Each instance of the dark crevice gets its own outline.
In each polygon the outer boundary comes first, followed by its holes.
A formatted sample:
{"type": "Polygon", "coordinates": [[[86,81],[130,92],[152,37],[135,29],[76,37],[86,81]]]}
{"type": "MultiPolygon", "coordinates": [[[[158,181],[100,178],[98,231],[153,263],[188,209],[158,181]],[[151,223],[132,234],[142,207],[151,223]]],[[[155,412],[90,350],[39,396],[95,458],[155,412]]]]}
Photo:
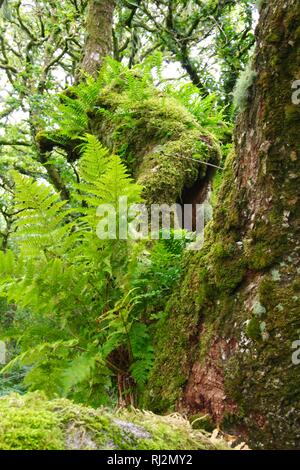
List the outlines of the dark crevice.
{"type": "Polygon", "coordinates": [[[196,231],[196,206],[205,202],[207,198],[210,189],[211,183],[215,175],[216,171],[214,168],[208,167],[206,174],[204,178],[200,171],[197,179],[194,184],[190,187],[184,187],[180,199],[177,201],[182,207],[183,218],[184,216],[184,205],[191,204],[192,206],[192,231],[196,231]]]}

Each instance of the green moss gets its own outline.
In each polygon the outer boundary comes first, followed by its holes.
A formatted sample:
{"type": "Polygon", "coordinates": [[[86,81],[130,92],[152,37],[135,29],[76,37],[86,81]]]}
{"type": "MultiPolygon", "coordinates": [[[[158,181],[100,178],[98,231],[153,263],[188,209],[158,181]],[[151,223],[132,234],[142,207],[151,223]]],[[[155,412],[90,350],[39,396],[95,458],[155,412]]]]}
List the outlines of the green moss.
{"type": "Polygon", "coordinates": [[[204,414],[198,413],[200,414],[190,415],[189,420],[193,429],[197,429],[204,430],[208,432],[212,432],[215,428],[215,424],[214,424],[212,419],[209,414],[204,414]]]}
{"type": "Polygon", "coordinates": [[[256,227],[251,232],[251,239],[248,239],[245,244],[245,256],[248,268],[260,271],[272,267],[283,256],[287,249],[287,234],[281,228],[284,222],[280,202],[276,206],[276,212],[274,208],[268,215],[268,220],[263,222],[263,215],[260,220],[258,215],[256,227]]]}
{"type": "Polygon", "coordinates": [[[239,430],[241,425],[243,426],[245,417],[242,412],[225,412],[220,425],[221,429],[226,432],[231,432],[235,429],[239,430]]]}
{"type": "Polygon", "coordinates": [[[54,414],[46,407],[44,407],[45,402],[43,398],[33,394],[29,404],[29,400],[17,395],[12,395],[7,398],[0,398],[0,450],[18,450],[22,449],[43,450],[47,449],[51,450],[56,449],[60,450],[64,448],[63,435],[58,416],[54,414]]]}
{"type": "Polygon", "coordinates": [[[220,261],[215,261],[213,267],[214,279],[216,287],[218,292],[225,293],[223,292],[229,293],[235,290],[242,281],[244,277],[246,271],[245,264],[245,260],[241,257],[237,256],[226,260],[220,261]]]}
{"type": "Polygon", "coordinates": [[[251,88],[257,75],[256,71],[253,69],[253,65],[251,61],[247,65],[245,69],[241,73],[237,81],[234,92],[234,104],[236,108],[240,111],[244,110],[247,104],[251,88]]]}
{"type": "Polygon", "coordinates": [[[268,242],[258,242],[247,252],[248,260],[248,265],[250,269],[261,270],[265,269],[270,266],[274,263],[270,246],[268,242]]]}
{"type": "MultiPolygon", "coordinates": [[[[190,347],[191,343],[195,343],[195,354],[198,354],[198,342],[193,338],[197,333],[197,327],[199,319],[198,309],[202,307],[203,301],[206,297],[205,269],[201,272],[192,269],[191,263],[192,259],[191,255],[187,255],[186,266],[189,266],[188,274],[180,286],[180,295],[175,292],[169,302],[165,316],[157,326],[155,338],[155,352],[156,356],[155,365],[151,372],[148,386],[144,398],[144,402],[146,407],[157,412],[173,411],[176,403],[181,394],[187,379],[186,371],[189,369],[190,353],[190,347]],[[202,295],[199,291],[199,286],[203,286],[203,290],[202,295]]],[[[193,266],[195,267],[198,263],[194,257],[193,266]]]]}
{"type": "MultiPolygon", "coordinates": [[[[196,360],[204,361],[212,339],[218,331],[224,333],[227,320],[233,312],[234,305],[228,294],[234,291],[242,281],[246,270],[245,261],[235,243],[223,243],[216,241],[212,242],[211,226],[208,226],[206,241],[202,249],[196,253],[187,255],[185,262],[186,266],[183,270],[185,274],[180,287],[180,293],[175,292],[168,304],[164,320],[158,325],[155,349],[155,365],[150,375],[149,382],[145,395],[145,401],[148,407],[158,412],[170,411],[181,395],[187,380],[191,364],[196,360]],[[204,319],[206,320],[205,327],[199,336],[199,328],[204,319]],[[214,304],[217,297],[218,305],[214,304]]],[[[230,329],[231,324],[227,323],[230,329]]]]}
{"type": "Polygon", "coordinates": [[[282,38],[282,34],[279,33],[281,32],[277,32],[273,31],[272,33],[268,34],[266,38],[265,39],[266,42],[272,43],[276,43],[280,42],[282,38]]]}
{"type": "Polygon", "coordinates": [[[255,341],[258,341],[262,339],[261,334],[260,321],[256,318],[252,318],[252,319],[248,321],[245,331],[246,335],[251,339],[255,341]]]}
{"type": "Polygon", "coordinates": [[[211,343],[211,341],[215,334],[215,331],[214,324],[212,323],[205,325],[205,329],[202,333],[200,339],[200,345],[199,358],[200,362],[204,363],[211,343]]]}
{"type": "Polygon", "coordinates": [[[291,124],[300,122],[300,112],[299,105],[296,105],[291,103],[285,106],[285,114],[287,121],[291,124]]]}
{"type": "Polygon", "coordinates": [[[42,395],[38,393],[32,393],[22,396],[15,394],[0,398],[0,450],[59,450],[70,449],[95,450],[114,449],[125,450],[146,449],[151,450],[218,449],[227,448],[224,442],[213,443],[205,432],[194,430],[187,421],[178,415],[161,417],[149,413],[145,413],[134,410],[129,411],[125,410],[113,413],[106,409],[94,409],[76,405],[68,400],[60,399],[49,401],[42,395]]]}
{"type": "Polygon", "coordinates": [[[192,334],[195,330],[196,324],[196,317],[193,318],[187,314],[187,316],[179,315],[176,322],[176,315],[172,316],[172,321],[166,320],[157,327],[156,346],[156,364],[161,366],[161,371],[158,367],[154,367],[151,372],[148,386],[144,398],[144,406],[159,413],[173,411],[176,403],[182,392],[186,379],[186,373],[189,363],[189,356],[187,353],[192,334]],[[160,349],[163,344],[169,345],[166,349],[160,349]]]}
{"type": "Polygon", "coordinates": [[[138,182],[144,185],[144,197],[148,203],[174,203],[180,198],[183,188],[192,186],[196,181],[206,177],[207,169],[205,165],[194,162],[190,158],[216,163],[220,161],[221,153],[218,143],[210,133],[201,128],[192,115],[174,98],[165,96],[155,89],[144,84],[144,88],[137,93],[138,96],[133,96],[131,88],[132,84],[122,80],[103,89],[100,95],[97,105],[103,111],[90,115],[90,125],[92,132],[99,136],[103,143],[116,153],[120,154],[138,182]]]}
{"type": "MultiPolygon", "coordinates": [[[[198,165],[190,160],[184,158],[197,158],[198,154],[197,141],[199,137],[198,131],[193,131],[188,133],[179,140],[169,142],[162,146],[155,147],[152,151],[145,155],[142,162],[137,171],[137,178],[140,184],[144,185],[144,196],[147,202],[153,203],[162,201],[166,203],[172,203],[177,200],[180,196],[184,186],[192,186],[197,179],[199,174],[198,165]]],[[[202,156],[202,160],[206,160],[207,156],[204,151],[202,156]]]]}
{"type": "Polygon", "coordinates": [[[279,269],[280,280],[274,280],[272,272],[261,279],[258,289],[259,302],[254,303],[252,310],[255,316],[247,324],[245,333],[253,341],[247,345],[247,354],[243,347],[228,361],[225,371],[225,390],[235,401],[239,408],[239,412],[245,416],[242,425],[247,426],[252,447],[259,446],[260,441],[264,443],[267,448],[288,449],[296,446],[300,412],[300,394],[299,377],[296,366],[292,365],[291,352],[292,343],[297,337],[297,332],[300,328],[300,289],[293,290],[293,285],[283,281],[288,276],[293,277],[296,273],[296,268],[286,264],[279,269]],[[269,410],[266,418],[266,409],[269,410]]]}

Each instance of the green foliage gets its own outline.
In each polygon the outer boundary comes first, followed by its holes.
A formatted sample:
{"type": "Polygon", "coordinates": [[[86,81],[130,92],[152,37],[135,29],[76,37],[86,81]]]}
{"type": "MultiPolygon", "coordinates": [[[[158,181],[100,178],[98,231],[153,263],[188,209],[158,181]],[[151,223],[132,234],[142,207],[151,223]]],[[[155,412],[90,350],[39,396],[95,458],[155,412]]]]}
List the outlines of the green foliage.
{"type": "MultiPolygon", "coordinates": [[[[162,74],[162,55],[158,53],[150,56],[141,64],[131,69],[110,58],[106,59],[97,79],[88,76],[85,83],[69,87],[67,93],[61,94],[57,99],[56,111],[52,115],[48,128],[51,139],[65,144],[70,139],[76,139],[88,131],[89,114],[92,113],[108,115],[112,121],[122,121],[122,127],[117,131],[122,133],[126,129],[133,128],[137,125],[133,115],[139,107],[141,103],[151,99],[157,92],[154,81],[162,74]],[[120,90],[118,111],[111,112],[106,107],[100,107],[101,96],[105,96],[111,89],[120,90]],[[120,92],[126,88],[126,95],[120,92]]],[[[219,106],[217,96],[213,93],[205,98],[201,97],[198,88],[191,83],[176,86],[167,85],[164,89],[165,95],[175,98],[181,104],[195,117],[197,121],[206,131],[211,132],[218,138],[222,139],[232,133],[232,124],[227,122],[226,109],[219,106]]]]}
{"type": "Polygon", "coordinates": [[[174,233],[170,240],[161,239],[156,242],[133,242],[129,240],[112,239],[102,240],[97,237],[97,207],[101,204],[111,204],[119,221],[119,197],[126,197],[128,204],[141,202],[142,187],[132,181],[119,157],[108,152],[93,135],[85,134],[81,139],[81,158],[77,167],[79,179],[72,194],[72,204],[61,201],[58,195],[51,186],[14,171],[16,220],[14,226],[13,249],[0,253],[0,296],[18,307],[11,325],[1,330],[1,337],[17,341],[18,347],[13,358],[2,370],[3,375],[22,367],[24,383],[29,390],[43,389],[50,396],[67,396],[81,402],[88,402],[94,406],[117,400],[116,384],[120,377],[126,377],[126,385],[119,392],[119,400],[135,396],[134,389],[141,390],[145,384],[154,359],[152,344],[155,331],[154,324],[163,314],[167,296],[178,280],[181,272],[181,257],[188,239],[177,240],[174,233]]]}
{"type": "Polygon", "coordinates": [[[17,304],[19,309],[28,309],[32,313],[24,319],[16,318],[14,337],[18,340],[21,351],[1,373],[6,372],[19,363],[30,367],[25,379],[26,384],[32,389],[44,388],[49,395],[72,393],[77,399],[83,399],[88,394],[93,394],[92,403],[98,403],[109,398],[111,379],[118,367],[113,363],[110,370],[107,364],[108,356],[124,344],[135,352],[131,360],[144,361],[142,349],[129,345],[128,338],[132,325],[139,320],[129,316],[131,309],[123,298],[120,283],[126,272],[130,248],[128,241],[99,240],[96,234],[96,207],[102,203],[113,204],[116,209],[119,196],[127,196],[129,204],[140,201],[141,187],[134,183],[128,175],[119,157],[109,155],[94,137],[87,135],[82,148],[83,156],[78,169],[82,179],[77,188],[78,192],[75,198],[80,206],[71,208],[61,201],[51,187],[14,172],[15,190],[15,200],[17,212],[14,241],[15,251],[0,252],[1,278],[0,295],[17,304]],[[92,389],[97,388],[98,394],[92,389]]]}
{"type": "Polygon", "coordinates": [[[255,21],[254,9],[251,0],[240,0],[239,2],[235,2],[222,12],[221,16],[222,26],[218,31],[216,35],[215,54],[218,58],[220,79],[219,83],[220,89],[218,93],[219,100],[227,104],[226,112],[229,118],[233,121],[233,108],[232,103],[233,93],[236,83],[241,72],[249,61],[255,41],[254,31],[255,21]],[[221,89],[224,94],[224,99],[220,93],[221,89]]]}
{"type": "MultiPolygon", "coordinates": [[[[127,91],[128,101],[131,105],[151,96],[151,87],[149,86],[152,79],[152,72],[153,68],[158,67],[160,62],[159,56],[155,56],[150,58],[141,66],[137,66],[132,70],[111,58],[106,58],[105,62],[97,78],[87,76],[85,81],[73,86],[69,87],[66,92],[59,95],[54,99],[54,109],[52,113],[48,114],[50,118],[48,125],[48,129],[54,142],[65,143],[71,139],[75,139],[88,131],[89,113],[107,113],[108,111],[100,107],[98,103],[101,91],[107,86],[123,87],[125,82],[127,91]]],[[[123,111],[122,117],[126,123],[126,116],[128,115],[129,109],[123,111]]]]}
{"type": "Polygon", "coordinates": [[[22,367],[14,367],[10,372],[0,377],[0,397],[8,394],[13,392],[23,394],[26,390],[26,386],[25,388],[23,381],[27,370],[22,367]]]}
{"type": "Polygon", "coordinates": [[[186,109],[194,116],[201,126],[221,140],[227,135],[232,133],[233,128],[231,123],[227,122],[228,119],[226,115],[226,107],[219,107],[217,94],[213,93],[204,98],[200,95],[198,88],[191,83],[188,83],[181,86],[177,89],[171,86],[167,87],[167,92],[174,97],[185,106],[186,109]]]}
{"type": "MultiPolygon", "coordinates": [[[[0,298],[0,333],[4,344],[0,350],[4,353],[0,362],[0,370],[4,368],[4,364],[12,358],[18,353],[18,345],[11,339],[12,326],[16,312],[14,305],[8,305],[5,299],[0,298]]],[[[17,366],[11,368],[11,370],[6,373],[0,374],[0,396],[8,394],[12,392],[22,393],[26,390],[23,382],[24,376],[26,373],[26,369],[17,365],[17,366]]]]}
{"type": "MultiPolygon", "coordinates": [[[[55,245],[59,250],[59,243],[64,241],[65,236],[70,229],[70,225],[64,223],[69,211],[65,209],[66,201],[61,201],[59,195],[53,191],[52,186],[47,186],[31,179],[21,175],[17,172],[13,172],[13,176],[15,184],[15,204],[14,209],[18,212],[18,216],[16,224],[16,233],[15,238],[21,251],[25,254],[29,253],[33,255],[41,252],[45,253],[55,245]]],[[[12,259],[7,257],[5,259],[12,259]]]]}
{"type": "Polygon", "coordinates": [[[140,389],[145,383],[153,362],[153,352],[149,332],[146,324],[140,322],[140,316],[136,306],[140,300],[138,296],[133,297],[134,291],[129,291],[125,296],[118,301],[113,309],[103,315],[99,320],[101,325],[107,329],[107,340],[103,347],[104,355],[108,355],[122,345],[126,346],[124,353],[129,356],[130,374],[140,389]]]}
{"type": "Polygon", "coordinates": [[[130,266],[130,280],[131,284],[137,291],[139,295],[141,309],[148,318],[153,320],[159,318],[163,314],[167,299],[180,277],[182,270],[181,262],[184,249],[188,241],[188,237],[181,239],[175,239],[174,235],[169,239],[161,239],[152,246],[139,245],[134,255],[132,266],[130,266]]]}
{"type": "MultiPolygon", "coordinates": [[[[15,221],[13,222],[10,249],[0,255],[0,295],[18,308],[10,331],[1,331],[2,336],[9,334],[18,345],[14,358],[4,370],[5,375],[19,366],[25,374],[24,384],[30,390],[43,389],[50,396],[65,396],[94,405],[117,401],[117,384],[124,381],[118,391],[118,399],[133,402],[137,391],[143,390],[152,366],[156,322],[163,318],[167,299],[180,277],[182,256],[188,237],[184,240],[163,240],[135,243],[125,240],[102,240],[97,237],[98,219],[95,212],[100,204],[112,205],[117,217],[117,231],[119,227],[119,197],[126,197],[128,204],[141,202],[142,187],[130,178],[124,162],[133,174],[134,169],[129,157],[137,152],[127,147],[138,141],[144,145],[142,131],[153,138],[153,142],[171,142],[165,153],[189,155],[191,150],[205,158],[219,158],[219,149],[213,137],[202,128],[203,126],[222,136],[228,127],[214,97],[200,99],[197,88],[187,84],[181,91],[169,88],[165,97],[154,85],[156,77],[161,78],[162,55],[158,53],[148,57],[144,63],[131,69],[112,59],[107,59],[97,79],[86,77],[86,81],[71,87],[51,101],[55,111],[48,113],[46,129],[37,135],[37,141],[42,142],[45,137],[67,150],[71,148],[81,157],[73,166],[77,181],[67,180],[70,197],[68,202],[62,200],[51,184],[46,184],[44,175],[32,178],[17,171],[12,172],[13,182],[15,221]],[[103,121],[112,127],[110,147],[115,149],[118,155],[111,155],[91,133],[91,116],[103,121]]],[[[166,163],[159,183],[164,191],[169,177],[171,190],[176,184],[172,181],[178,174],[182,186],[185,178],[196,178],[196,169],[172,162],[161,152],[154,157],[166,163]]],[[[57,162],[51,155],[47,163],[57,162]]]]}
{"type": "Polygon", "coordinates": [[[76,138],[77,136],[86,132],[88,127],[88,113],[93,110],[99,96],[100,91],[105,81],[106,76],[103,71],[103,74],[100,74],[97,80],[91,77],[86,77],[86,81],[74,86],[69,87],[66,92],[59,94],[54,100],[54,104],[56,104],[52,113],[50,113],[50,118],[49,127],[59,128],[60,139],[67,141],[70,139],[76,138]]]}
{"type": "Polygon", "coordinates": [[[108,161],[109,152],[102,146],[96,137],[90,134],[86,134],[84,138],[84,144],[82,148],[82,151],[80,163],[80,175],[84,181],[89,182],[93,186],[97,185],[106,168],[108,161]]]}
{"type": "MultiPolygon", "coordinates": [[[[156,321],[163,318],[167,299],[180,277],[182,256],[187,240],[181,241],[175,239],[135,244],[129,241],[115,240],[100,240],[96,235],[97,221],[96,210],[100,203],[113,205],[118,219],[118,198],[126,195],[129,204],[141,201],[141,187],[133,182],[121,160],[133,171],[130,157],[135,158],[135,151],[128,147],[145,128],[157,143],[171,142],[167,153],[190,155],[190,150],[195,142],[195,154],[218,160],[219,151],[209,131],[222,138],[231,132],[230,125],[226,122],[224,110],[220,108],[214,95],[201,100],[197,87],[186,85],[179,89],[167,87],[166,97],[155,86],[155,80],[162,78],[163,55],[159,53],[147,57],[143,64],[132,69],[108,58],[97,79],[86,77],[86,81],[69,88],[51,101],[54,111],[47,114],[44,124],[45,131],[38,133],[36,140],[41,142],[47,133],[53,142],[67,150],[71,148],[82,157],[74,166],[77,183],[65,178],[71,196],[69,202],[61,201],[60,196],[50,184],[45,183],[45,173],[28,177],[32,173],[13,171],[15,220],[13,224],[10,250],[0,254],[0,296],[17,306],[13,327],[0,334],[9,335],[18,345],[14,358],[2,373],[7,374],[20,366],[25,375],[24,383],[30,390],[43,389],[51,396],[62,395],[95,405],[116,400],[116,385],[121,375],[126,378],[127,384],[121,391],[122,398],[134,395],[131,389],[143,389],[153,362],[153,343],[156,321]],[[108,117],[113,127],[112,146],[119,155],[111,155],[90,132],[91,116],[108,117]],[[191,129],[191,134],[185,136],[185,131],[191,129]]],[[[170,186],[174,185],[172,177],[185,171],[192,177],[196,176],[196,169],[172,165],[169,161],[159,182],[165,191],[165,183],[170,175],[170,186]]],[[[46,164],[57,164],[58,156],[52,154],[46,164]]],[[[169,157],[158,152],[155,158],[167,161],[169,157]]]]}

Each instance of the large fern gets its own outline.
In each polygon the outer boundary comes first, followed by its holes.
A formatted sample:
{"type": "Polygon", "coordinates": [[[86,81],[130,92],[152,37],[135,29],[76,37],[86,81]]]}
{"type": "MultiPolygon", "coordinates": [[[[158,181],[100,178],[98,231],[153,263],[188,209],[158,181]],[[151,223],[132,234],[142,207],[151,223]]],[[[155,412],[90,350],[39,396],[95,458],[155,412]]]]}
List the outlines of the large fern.
{"type": "MultiPolygon", "coordinates": [[[[117,240],[101,240],[97,237],[95,226],[97,222],[96,209],[101,204],[112,204],[117,210],[119,197],[126,196],[129,203],[139,202],[142,188],[133,181],[118,156],[110,155],[94,136],[85,135],[82,147],[82,157],[78,169],[81,180],[76,189],[78,206],[69,207],[50,186],[27,177],[14,173],[15,188],[16,216],[14,243],[15,250],[0,254],[0,295],[15,303],[19,308],[31,311],[30,324],[19,321],[17,337],[22,350],[8,367],[15,367],[16,363],[31,365],[24,382],[31,388],[46,388],[47,381],[51,376],[52,386],[49,394],[68,394],[82,400],[97,383],[102,392],[97,395],[99,404],[109,392],[109,385],[119,366],[110,360],[110,355],[121,347],[131,349],[129,335],[133,323],[139,322],[138,317],[124,316],[127,307],[122,306],[120,322],[116,321],[115,313],[107,314],[115,306],[119,309],[119,302],[123,302],[122,280],[126,274],[130,251],[129,242],[117,240]],[[40,336],[35,334],[34,344],[30,344],[28,339],[33,337],[33,330],[40,332],[40,336]]],[[[131,363],[144,360],[140,353],[131,357],[131,363]]],[[[138,378],[133,369],[134,378],[138,378]]]]}

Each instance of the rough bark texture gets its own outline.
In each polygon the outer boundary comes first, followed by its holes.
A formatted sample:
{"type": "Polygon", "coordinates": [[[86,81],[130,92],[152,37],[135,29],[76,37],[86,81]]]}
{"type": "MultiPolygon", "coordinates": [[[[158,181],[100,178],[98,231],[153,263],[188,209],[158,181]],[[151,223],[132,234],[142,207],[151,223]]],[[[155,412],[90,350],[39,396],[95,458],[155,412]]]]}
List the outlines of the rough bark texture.
{"type": "Polygon", "coordinates": [[[104,58],[112,54],[112,37],[113,15],[116,2],[113,0],[89,0],[86,26],[87,34],[82,63],[81,66],[81,70],[85,73],[96,77],[100,69],[104,58]]]}
{"type": "Polygon", "coordinates": [[[168,319],[160,326],[157,343],[157,357],[146,396],[147,405],[159,411],[169,409],[176,403],[178,408],[192,414],[209,412],[220,425],[246,435],[252,447],[263,448],[300,448],[300,368],[292,363],[292,343],[299,338],[300,322],[300,199],[299,195],[300,173],[300,106],[292,103],[292,83],[300,77],[300,30],[299,25],[300,5],[298,0],[271,0],[262,4],[261,16],[257,32],[257,48],[253,66],[257,76],[248,92],[247,106],[238,119],[235,142],[236,151],[227,162],[224,182],[214,220],[208,228],[204,248],[196,254],[190,254],[186,260],[187,268],[179,292],[174,293],[168,307],[168,319]]]}

